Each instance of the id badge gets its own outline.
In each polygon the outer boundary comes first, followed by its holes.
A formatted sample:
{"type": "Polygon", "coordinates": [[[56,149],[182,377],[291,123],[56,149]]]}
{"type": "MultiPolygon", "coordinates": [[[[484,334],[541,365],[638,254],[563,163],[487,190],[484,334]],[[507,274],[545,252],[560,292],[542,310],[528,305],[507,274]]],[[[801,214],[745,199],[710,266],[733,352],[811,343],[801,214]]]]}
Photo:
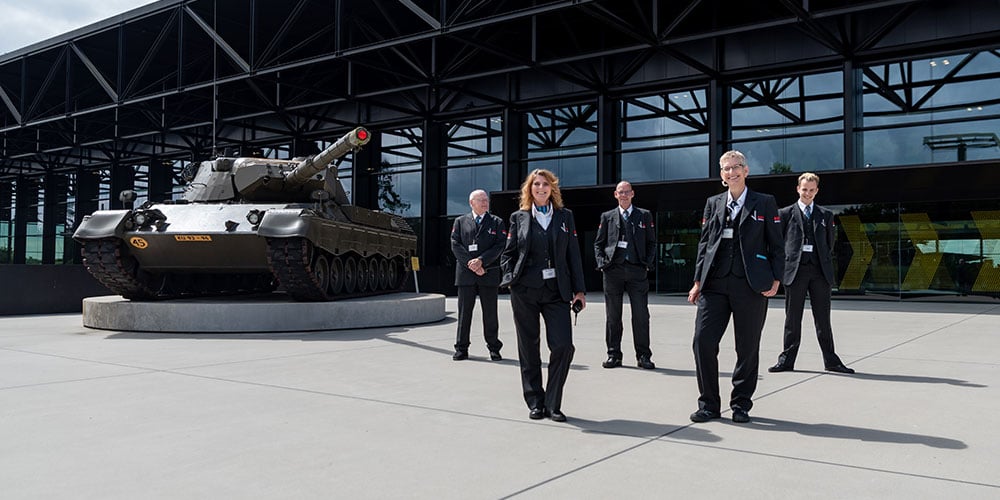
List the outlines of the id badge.
{"type": "Polygon", "coordinates": [[[802,251],[805,252],[813,252],[813,245],[811,244],[805,244],[804,246],[803,244],[802,251]]]}
{"type": "Polygon", "coordinates": [[[553,268],[547,268],[542,270],[542,274],[543,280],[552,279],[556,277],[556,270],[553,268]]]}
{"type": "Polygon", "coordinates": [[[478,244],[472,244],[468,246],[468,250],[471,252],[474,252],[478,250],[478,244]]]}
{"type": "Polygon", "coordinates": [[[732,228],[724,228],[722,235],[723,240],[724,239],[732,239],[734,235],[734,229],[732,228]]]}
{"type": "Polygon", "coordinates": [[[628,246],[628,241],[621,240],[623,241],[617,241],[617,248],[619,248],[626,249],[628,246]]]}

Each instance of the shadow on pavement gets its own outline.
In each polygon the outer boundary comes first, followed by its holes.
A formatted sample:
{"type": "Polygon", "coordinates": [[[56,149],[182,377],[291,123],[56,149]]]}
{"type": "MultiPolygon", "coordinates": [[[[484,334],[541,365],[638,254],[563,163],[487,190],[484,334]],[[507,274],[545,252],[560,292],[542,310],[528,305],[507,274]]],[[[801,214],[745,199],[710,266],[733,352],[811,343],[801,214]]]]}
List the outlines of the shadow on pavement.
{"type": "Polygon", "coordinates": [[[788,421],[754,416],[751,425],[755,429],[770,431],[793,432],[803,435],[830,438],[851,439],[869,442],[877,442],[911,444],[919,444],[935,448],[950,449],[965,449],[969,447],[962,441],[947,438],[899,432],[831,424],[813,424],[788,421]]]}

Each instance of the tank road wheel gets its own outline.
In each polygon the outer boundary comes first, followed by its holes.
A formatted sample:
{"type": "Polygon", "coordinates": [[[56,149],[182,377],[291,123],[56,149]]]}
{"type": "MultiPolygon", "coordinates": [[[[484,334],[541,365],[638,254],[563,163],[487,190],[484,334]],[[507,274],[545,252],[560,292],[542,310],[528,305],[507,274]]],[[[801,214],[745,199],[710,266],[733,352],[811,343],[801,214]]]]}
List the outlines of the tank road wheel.
{"type": "Polygon", "coordinates": [[[326,295],[330,280],[330,266],[326,257],[317,251],[312,266],[312,274],[313,280],[317,288],[321,295],[326,295]]]}
{"type": "Polygon", "coordinates": [[[374,292],[379,290],[379,258],[376,256],[372,256],[368,261],[368,273],[367,277],[369,290],[374,292]]]}
{"type": "Polygon", "coordinates": [[[388,272],[389,265],[387,260],[383,257],[378,257],[378,272],[379,290],[385,290],[389,289],[389,284],[390,284],[388,272]]]}
{"type": "Polygon", "coordinates": [[[392,290],[398,288],[397,284],[399,272],[399,267],[397,262],[393,259],[388,261],[387,266],[388,285],[387,289],[392,290]]]}
{"type": "Polygon", "coordinates": [[[362,258],[358,260],[357,269],[357,283],[356,288],[358,292],[363,293],[367,292],[369,290],[368,283],[369,283],[368,276],[368,260],[362,258]]]}
{"type": "Polygon", "coordinates": [[[357,262],[354,257],[348,257],[344,264],[344,294],[353,294],[355,290],[357,279],[357,262]]]}
{"type": "Polygon", "coordinates": [[[340,294],[344,286],[344,266],[341,257],[333,256],[330,261],[329,294],[333,296],[340,294]]]}

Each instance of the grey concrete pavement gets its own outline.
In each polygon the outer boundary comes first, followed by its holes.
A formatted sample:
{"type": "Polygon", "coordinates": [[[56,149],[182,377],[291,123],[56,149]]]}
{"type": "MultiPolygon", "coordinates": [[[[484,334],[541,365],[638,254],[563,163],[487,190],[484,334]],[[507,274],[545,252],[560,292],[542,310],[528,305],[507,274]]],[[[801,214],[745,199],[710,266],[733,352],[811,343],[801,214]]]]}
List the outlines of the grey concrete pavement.
{"type": "MultiPolygon", "coordinates": [[[[727,417],[701,425],[687,421],[698,397],[691,348],[695,308],[676,298],[651,297],[654,372],[636,369],[627,330],[624,368],[604,370],[604,312],[599,293],[592,293],[575,332],[576,355],[564,395],[568,423],[529,420],[521,395],[510,306],[502,295],[500,308],[504,361],[491,363],[475,318],[470,361],[452,362],[456,301],[448,298],[446,321],[418,326],[320,332],[235,334],[154,334],[93,330],[82,327],[80,314],[0,317],[0,497],[6,499],[69,498],[690,498],[997,498],[1000,494],[1000,437],[995,429],[1000,406],[999,303],[965,304],[834,301],[833,324],[838,353],[857,375],[825,373],[808,313],[796,373],[766,373],[780,351],[783,301],[772,299],[761,348],[761,377],[750,424],[733,424],[727,417]]],[[[731,331],[725,334],[719,355],[725,401],[734,357],[731,331]]]]}

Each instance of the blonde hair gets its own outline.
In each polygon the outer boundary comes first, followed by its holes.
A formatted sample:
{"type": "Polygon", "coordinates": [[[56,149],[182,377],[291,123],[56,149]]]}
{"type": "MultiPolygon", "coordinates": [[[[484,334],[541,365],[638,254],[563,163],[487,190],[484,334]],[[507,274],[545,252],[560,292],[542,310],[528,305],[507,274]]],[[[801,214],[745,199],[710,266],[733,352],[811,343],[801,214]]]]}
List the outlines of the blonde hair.
{"type": "Polygon", "coordinates": [[[533,203],[533,197],[531,193],[531,187],[536,177],[544,177],[549,183],[551,187],[550,195],[550,199],[555,209],[559,209],[563,208],[563,202],[559,185],[559,180],[551,171],[543,169],[535,169],[529,173],[521,187],[521,192],[519,202],[519,210],[530,210],[533,203]]]}
{"type": "Polygon", "coordinates": [[[810,172],[805,172],[799,176],[797,185],[800,185],[803,181],[810,182],[815,182],[819,185],[819,177],[817,174],[810,172]]]}

